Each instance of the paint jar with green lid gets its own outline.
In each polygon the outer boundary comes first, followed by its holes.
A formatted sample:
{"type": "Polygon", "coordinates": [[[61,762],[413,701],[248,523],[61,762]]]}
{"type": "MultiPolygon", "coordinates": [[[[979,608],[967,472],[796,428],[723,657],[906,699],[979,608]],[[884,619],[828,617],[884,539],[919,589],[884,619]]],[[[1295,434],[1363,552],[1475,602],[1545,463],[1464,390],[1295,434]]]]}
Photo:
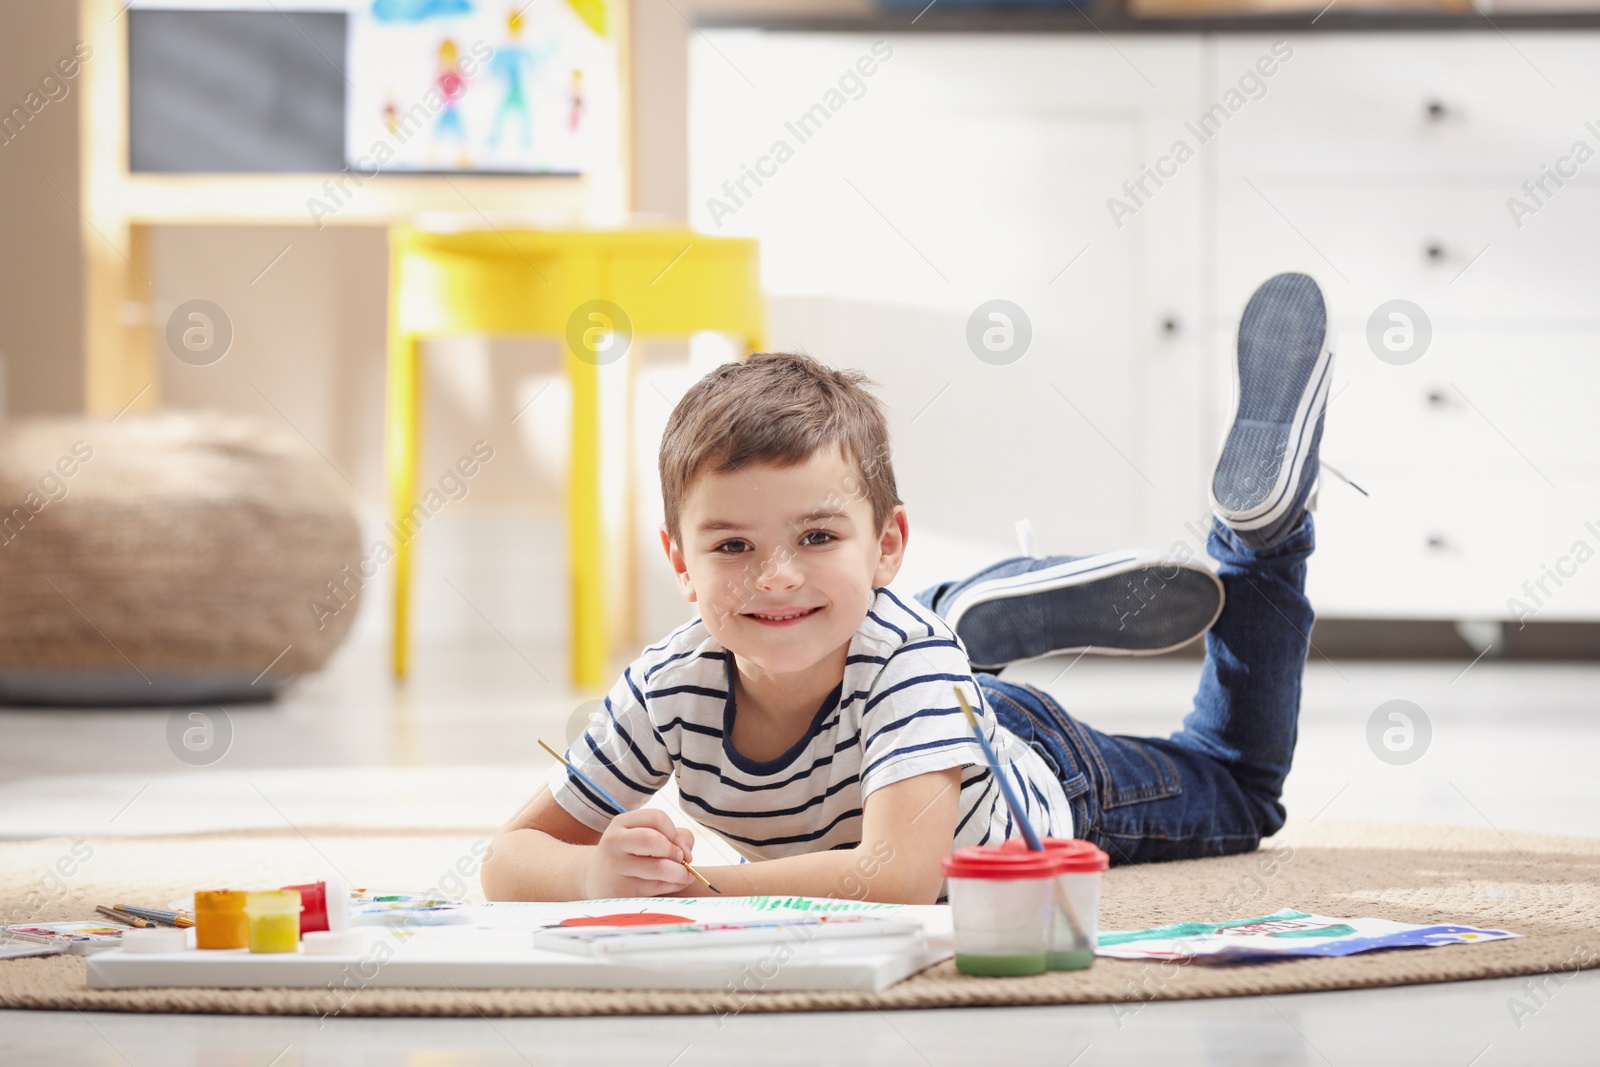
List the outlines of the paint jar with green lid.
{"type": "MultiPolygon", "coordinates": [[[[1102,873],[1110,867],[1108,854],[1088,840],[1048,838],[1041,840],[1046,851],[1060,862],[1060,872],[1057,877],[1047,964],[1049,970],[1072,970],[1088,968],[1093,964],[1097,938],[1098,909],[1102,873]]],[[[1013,839],[1000,846],[1005,850],[1029,852],[1024,841],[1013,839]]]]}
{"type": "Polygon", "coordinates": [[[1023,976],[1043,973],[1048,966],[1056,881],[1062,863],[1049,852],[1018,851],[1000,846],[971,846],[954,851],[942,861],[954,928],[955,964],[961,973],[980,976],[1023,976]]]}

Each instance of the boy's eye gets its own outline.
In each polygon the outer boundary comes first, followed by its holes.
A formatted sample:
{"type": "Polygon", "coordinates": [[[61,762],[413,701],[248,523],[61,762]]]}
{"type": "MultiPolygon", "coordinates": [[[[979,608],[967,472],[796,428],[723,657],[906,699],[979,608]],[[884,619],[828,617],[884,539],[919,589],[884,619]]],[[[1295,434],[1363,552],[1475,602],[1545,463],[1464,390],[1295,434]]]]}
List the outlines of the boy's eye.
{"type": "MultiPolygon", "coordinates": [[[[837,539],[836,535],[824,530],[811,530],[801,537],[802,543],[814,546],[824,544],[837,539]],[[818,541],[807,540],[815,535],[819,535],[828,540],[818,541]]],[[[723,543],[717,546],[712,550],[713,554],[742,554],[742,549],[738,551],[724,551],[731,549],[735,546],[746,546],[748,543],[740,539],[735,539],[723,543]]]]}

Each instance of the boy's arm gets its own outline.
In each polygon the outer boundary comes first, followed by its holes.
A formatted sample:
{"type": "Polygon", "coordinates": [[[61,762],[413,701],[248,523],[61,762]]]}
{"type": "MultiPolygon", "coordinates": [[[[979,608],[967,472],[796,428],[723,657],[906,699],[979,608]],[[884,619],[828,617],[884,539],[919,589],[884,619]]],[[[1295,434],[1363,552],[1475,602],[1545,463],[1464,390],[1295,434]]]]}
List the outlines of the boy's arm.
{"type": "Polygon", "coordinates": [[[542,790],[496,834],[480,871],[481,885],[488,900],[575,900],[630,896],[649,896],[681,891],[685,881],[698,885],[676,859],[692,859],[693,836],[689,831],[674,827],[666,813],[658,809],[638,809],[613,817],[602,834],[576,819],[557,802],[549,789],[542,790]]]}
{"type": "Polygon", "coordinates": [[[567,756],[573,767],[553,788],[541,790],[495,836],[479,877],[485,894],[491,900],[568,900],[657,895],[677,890],[694,880],[677,860],[691,857],[693,834],[675,827],[664,811],[642,807],[671,776],[672,756],[652,722],[638,678],[643,678],[650,663],[642,658],[626,668],[604,701],[604,714],[594,714],[584,733],[569,746],[567,756]],[[618,803],[632,810],[611,814],[618,803]],[[587,776],[581,784],[573,773],[587,776]]]}
{"type": "MultiPolygon", "coordinates": [[[[602,835],[568,814],[546,789],[537,796],[494,837],[480,876],[487,900],[575,900],[619,896],[710,895],[677,861],[678,856],[692,861],[692,834],[674,827],[664,811],[642,808],[615,817],[602,835]]],[[[943,877],[939,861],[951,850],[959,809],[961,768],[951,768],[898,781],[873,792],[864,803],[862,841],[856,847],[728,866],[695,865],[725,895],[795,895],[909,903],[935,903],[943,877]]]]}
{"type": "MultiPolygon", "coordinates": [[[[791,895],[846,898],[908,904],[935,904],[943,879],[941,859],[950,852],[958,819],[962,769],[958,767],[918,775],[877,789],[865,800],[861,843],[855,847],[727,866],[695,865],[724,895],[791,895]]],[[[678,895],[711,895],[698,881],[678,895]]]]}

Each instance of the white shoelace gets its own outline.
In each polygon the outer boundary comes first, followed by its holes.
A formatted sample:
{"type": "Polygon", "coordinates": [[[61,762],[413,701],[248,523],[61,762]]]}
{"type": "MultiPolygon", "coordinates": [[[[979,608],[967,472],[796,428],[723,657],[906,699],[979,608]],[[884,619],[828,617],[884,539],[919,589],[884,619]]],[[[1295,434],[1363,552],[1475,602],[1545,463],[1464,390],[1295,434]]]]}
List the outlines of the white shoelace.
{"type": "Polygon", "coordinates": [[[1358,484],[1354,482],[1340,470],[1325,460],[1320,460],[1320,467],[1328,471],[1363,495],[1370,497],[1370,494],[1358,484]]]}
{"type": "Polygon", "coordinates": [[[1017,520],[1014,525],[1020,546],[1023,554],[1031,558],[1040,558],[1037,550],[1033,531],[1030,520],[1025,518],[1017,520]]]}
{"type": "MultiPolygon", "coordinates": [[[[1324,460],[1320,460],[1320,468],[1332,474],[1337,478],[1366,497],[1370,497],[1369,493],[1340,470],[1324,460]]],[[[1316,511],[1321,480],[1320,475],[1318,481],[1313,486],[1307,500],[1306,511],[1316,511]]]]}

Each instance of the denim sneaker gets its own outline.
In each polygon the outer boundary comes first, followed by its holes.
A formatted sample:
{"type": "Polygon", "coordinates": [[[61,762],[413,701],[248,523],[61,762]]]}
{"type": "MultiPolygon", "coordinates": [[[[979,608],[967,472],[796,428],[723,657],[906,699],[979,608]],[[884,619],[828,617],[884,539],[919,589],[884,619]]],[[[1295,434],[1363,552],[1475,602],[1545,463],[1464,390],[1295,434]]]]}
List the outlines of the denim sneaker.
{"type": "Polygon", "coordinates": [[[1314,494],[1320,470],[1319,450],[1332,376],[1335,340],[1323,294],[1314,280],[1304,274],[1284,273],[1267,280],[1251,297],[1240,320],[1235,365],[1235,409],[1211,482],[1210,497],[1214,513],[1250,547],[1259,550],[1272,547],[1298,526],[1314,494]]]}
{"type": "Polygon", "coordinates": [[[1154,552],[1124,551],[1091,556],[1017,557],[1001,561],[961,581],[941,583],[918,594],[916,599],[944,618],[964,644],[974,670],[993,672],[1006,665],[1053,654],[1091,650],[1101,654],[1148,655],[1175,649],[1205,634],[1223,608],[1223,586],[1214,573],[1201,562],[1173,560],[1154,552]]]}

